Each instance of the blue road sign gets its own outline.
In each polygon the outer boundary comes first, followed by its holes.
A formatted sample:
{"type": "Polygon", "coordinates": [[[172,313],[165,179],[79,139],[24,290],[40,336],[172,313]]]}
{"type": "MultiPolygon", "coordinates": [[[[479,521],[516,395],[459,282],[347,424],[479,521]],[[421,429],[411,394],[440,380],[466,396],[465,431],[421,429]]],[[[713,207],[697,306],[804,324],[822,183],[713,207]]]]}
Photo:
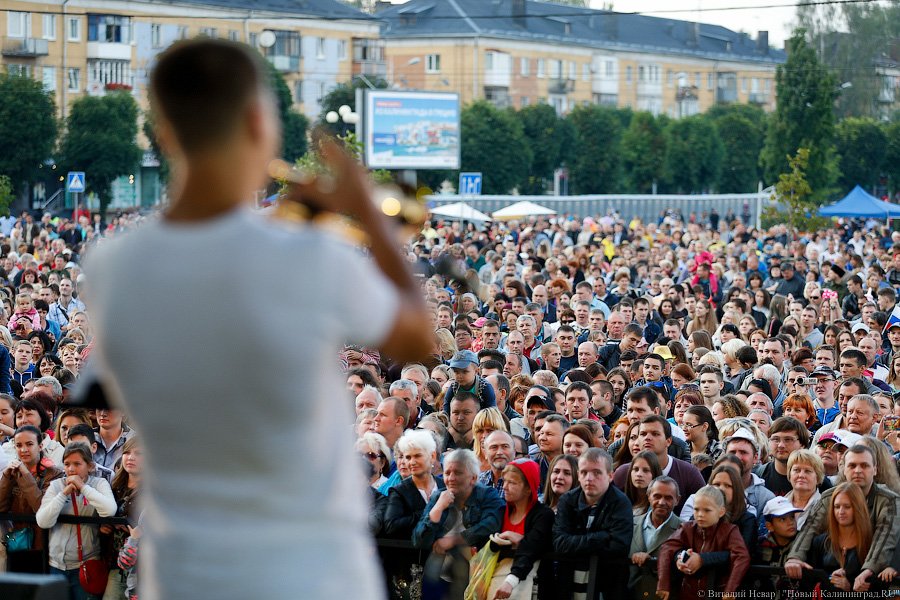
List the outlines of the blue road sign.
{"type": "Polygon", "coordinates": [[[482,173],[473,173],[460,173],[459,184],[459,195],[481,195],[482,185],[482,173]]]}
{"type": "Polygon", "coordinates": [[[66,187],[67,192],[76,193],[81,193],[85,192],[85,172],[70,172],[67,174],[66,187]]]}

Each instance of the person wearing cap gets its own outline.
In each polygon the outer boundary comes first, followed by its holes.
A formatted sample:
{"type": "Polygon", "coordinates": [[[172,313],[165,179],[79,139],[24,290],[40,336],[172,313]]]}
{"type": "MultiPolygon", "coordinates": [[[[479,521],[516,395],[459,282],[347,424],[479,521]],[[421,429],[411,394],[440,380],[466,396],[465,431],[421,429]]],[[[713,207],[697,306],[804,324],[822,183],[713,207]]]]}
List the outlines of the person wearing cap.
{"type": "MultiPolygon", "coordinates": [[[[485,408],[496,406],[496,400],[494,391],[490,384],[477,374],[478,358],[476,354],[470,350],[463,350],[455,353],[449,364],[455,375],[455,379],[450,385],[445,394],[445,398],[452,399],[458,391],[466,391],[474,395],[480,403],[478,410],[485,408]]],[[[444,412],[450,416],[450,401],[444,401],[444,412]]]]}
{"type": "Polygon", "coordinates": [[[818,366],[814,370],[811,376],[816,380],[813,390],[813,401],[817,419],[823,426],[833,421],[840,413],[839,408],[835,399],[835,388],[837,381],[837,376],[833,369],[826,366],[818,366]]]}
{"type": "Polygon", "coordinates": [[[524,400],[525,410],[524,421],[526,429],[526,441],[536,443],[537,439],[535,424],[536,418],[539,413],[546,411],[551,411],[555,412],[555,407],[550,392],[546,387],[539,385],[535,385],[529,389],[524,400]]]}
{"type": "Polygon", "coordinates": [[[816,441],[815,450],[823,464],[826,478],[834,484],[838,481],[839,468],[841,459],[848,448],[859,443],[862,437],[845,429],[839,429],[825,433],[816,441]]]}
{"type": "MultiPolygon", "coordinates": [[[[802,511],[791,504],[790,500],[784,497],[777,497],[767,502],[763,510],[763,514],[766,533],[761,536],[752,554],[752,564],[776,567],[782,567],[787,552],[796,537],[798,530],[797,517],[802,511]]],[[[787,582],[782,580],[781,576],[760,575],[756,577],[756,584],[753,588],[761,591],[770,592],[781,591],[781,597],[788,597],[787,592],[790,588],[787,582]]]]}

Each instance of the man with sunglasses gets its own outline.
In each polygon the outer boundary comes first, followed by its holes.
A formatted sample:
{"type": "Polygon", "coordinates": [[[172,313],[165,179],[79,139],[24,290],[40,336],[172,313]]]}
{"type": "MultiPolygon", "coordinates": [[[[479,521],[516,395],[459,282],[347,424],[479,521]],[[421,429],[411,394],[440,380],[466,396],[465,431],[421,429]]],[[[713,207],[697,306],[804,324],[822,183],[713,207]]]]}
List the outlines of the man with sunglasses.
{"type": "Polygon", "coordinates": [[[835,399],[836,373],[830,368],[823,366],[819,366],[813,371],[812,376],[816,381],[813,387],[813,399],[817,418],[822,425],[826,425],[835,419],[841,413],[835,399]]]}

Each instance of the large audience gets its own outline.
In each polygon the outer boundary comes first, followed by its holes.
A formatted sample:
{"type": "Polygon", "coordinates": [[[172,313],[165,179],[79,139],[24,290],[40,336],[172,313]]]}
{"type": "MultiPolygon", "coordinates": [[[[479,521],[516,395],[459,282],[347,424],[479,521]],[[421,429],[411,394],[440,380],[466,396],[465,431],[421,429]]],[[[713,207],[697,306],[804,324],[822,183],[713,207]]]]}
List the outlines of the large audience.
{"type": "MultiPolygon", "coordinates": [[[[393,598],[585,598],[591,584],[604,599],[786,597],[803,594],[892,594],[897,585],[900,490],[900,234],[874,223],[840,222],[828,231],[792,235],[783,225],[761,231],[741,221],[669,212],[656,223],[629,222],[614,214],[593,218],[535,218],[480,227],[447,222],[428,223],[408,246],[410,264],[418,275],[434,327],[433,353],[416,363],[398,364],[375,349],[348,344],[337,358],[356,414],[353,437],[371,494],[370,527],[379,544],[387,594],[393,598]]],[[[136,599],[139,570],[141,446],[120,409],[79,409],[69,398],[94,344],[80,263],[93,244],[140,221],[127,214],[106,224],[84,213],[71,219],[0,218],[0,513],[34,516],[24,521],[0,521],[0,566],[7,571],[63,574],[73,599],[136,599]],[[59,515],[120,517],[116,525],[59,523],[59,515]]]]}

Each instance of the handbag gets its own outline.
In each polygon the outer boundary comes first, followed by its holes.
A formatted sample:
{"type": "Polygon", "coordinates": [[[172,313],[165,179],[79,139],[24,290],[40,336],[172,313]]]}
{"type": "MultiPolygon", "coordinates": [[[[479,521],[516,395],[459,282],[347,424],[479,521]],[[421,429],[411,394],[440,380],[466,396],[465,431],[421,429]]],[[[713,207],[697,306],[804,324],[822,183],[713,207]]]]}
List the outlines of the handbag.
{"type": "Polygon", "coordinates": [[[14,552],[32,550],[34,539],[34,533],[31,528],[26,527],[7,532],[4,536],[3,543],[6,547],[8,552],[14,552]]]}
{"type": "MultiPolygon", "coordinates": [[[[80,565],[79,570],[79,581],[81,586],[86,593],[93,595],[103,595],[106,589],[108,581],[108,567],[104,560],[98,559],[90,559],[85,561],[83,558],[83,550],[80,524],[76,524],[78,556],[80,565]]],[[[72,492],[71,496],[73,507],[73,512],[76,517],[78,516],[77,499],[75,492],[72,492]]]]}

